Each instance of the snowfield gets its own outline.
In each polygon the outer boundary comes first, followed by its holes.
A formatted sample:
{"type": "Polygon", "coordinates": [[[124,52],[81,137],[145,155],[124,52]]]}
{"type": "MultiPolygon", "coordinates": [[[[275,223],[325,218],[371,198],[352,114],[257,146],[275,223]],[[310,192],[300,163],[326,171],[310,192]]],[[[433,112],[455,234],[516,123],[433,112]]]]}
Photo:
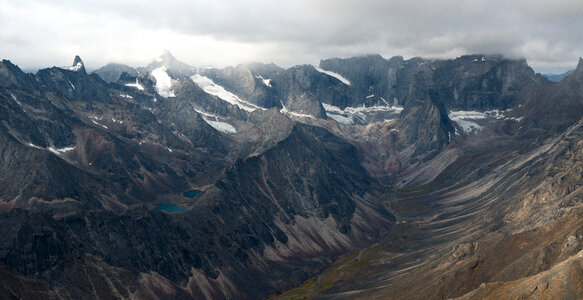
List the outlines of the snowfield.
{"type": "Polygon", "coordinates": [[[314,66],[314,67],[318,72],[326,74],[333,77],[337,79],[343,83],[347,85],[351,85],[350,81],[339,74],[331,71],[324,70],[318,67],[314,66]]]}
{"type": "Polygon", "coordinates": [[[65,67],[63,68],[70,71],[76,71],[74,72],[81,70],[81,69],[83,66],[84,65],[80,62],[78,62],[75,66],[71,66],[65,67]]]}
{"type": "Polygon", "coordinates": [[[216,96],[221,99],[229,103],[237,106],[242,109],[250,112],[258,109],[265,110],[265,108],[260,107],[251,103],[245,101],[239,98],[239,97],[228,91],[221,86],[213,82],[209,77],[203,76],[199,74],[194,74],[191,78],[195,84],[196,84],[201,88],[207,93],[216,96]]]}
{"type": "Polygon", "coordinates": [[[322,103],[328,117],[340,123],[345,124],[354,124],[354,117],[364,120],[368,119],[367,118],[367,114],[374,113],[385,112],[389,113],[400,114],[403,109],[402,107],[392,106],[378,106],[364,107],[366,106],[358,107],[347,107],[343,109],[326,103],[322,103]]]}
{"type": "Polygon", "coordinates": [[[166,98],[171,97],[175,97],[175,93],[171,90],[172,80],[166,71],[168,67],[159,67],[151,72],[151,75],[155,78],[156,82],[156,90],[160,96],[166,98]]]}
{"type": "Polygon", "coordinates": [[[268,87],[272,87],[271,83],[271,79],[266,79],[260,75],[257,75],[256,78],[260,79],[263,83],[264,85],[268,87]]]}
{"type": "Polygon", "coordinates": [[[196,112],[200,114],[205,122],[215,129],[222,132],[232,134],[237,133],[237,131],[235,127],[227,122],[219,121],[219,117],[215,115],[196,109],[195,110],[196,112]],[[211,119],[214,118],[214,120],[211,119]]]}
{"type": "Polygon", "coordinates": [[[475,120],[497,119],[498,120],[511,120],[519,122],[524,118],[520,117],[508,117],[504,114],[511,112],[513,109],[509,109],[505,110],[491,110],[482,112],[478,111],[450,111],[447,116],[460,127],[464,132],[469,133],[473,133],[481,131],[484,128],[475,122],[475,120]]]}
{"type": "Polygon", "coordinates": [[[136,77],[136,81],[135,83],[131,83],[125,84],[125,86],[132,87],[137,89],[141,91],[144,90],[144,87],[139,83],[137,78],[136,77]]]}

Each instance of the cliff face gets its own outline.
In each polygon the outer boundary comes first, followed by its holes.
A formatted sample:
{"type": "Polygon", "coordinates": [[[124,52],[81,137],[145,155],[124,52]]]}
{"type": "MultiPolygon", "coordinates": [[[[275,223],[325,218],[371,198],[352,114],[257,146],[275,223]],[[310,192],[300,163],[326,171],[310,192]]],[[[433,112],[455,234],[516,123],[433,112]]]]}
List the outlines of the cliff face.
{"type": "Polygon", "coordinates": [[[427,60],[416,58],[406,61],[401,57],[394,57],[388,60],[377,55],[346,59],[328,59],[320,62],[321,68],[342,74],[351,81],[351,97],[347,98],[358,101],[353,103],[331,103],[340,107],[366,105],[366,106],[381,105],[386,101],[394,105],[406,106],[407,102],[417,100],[411,97],[411,89],[433,89],[437,94],[439,99],[448,109],[457,110],[476,110],[505,109],[523,103],[526,91],[536,86],[548,85],[547,80],[540,75],[536,75],[524,60],[510,60],[498,56],[476,55],[463,56],[453,60],[427,60]],[[423,85],[416,84],[415,78],[424,73],[428,73],[429,80],[423,85]],[[370,94],[374,96],[367,98],[370,94]]]}

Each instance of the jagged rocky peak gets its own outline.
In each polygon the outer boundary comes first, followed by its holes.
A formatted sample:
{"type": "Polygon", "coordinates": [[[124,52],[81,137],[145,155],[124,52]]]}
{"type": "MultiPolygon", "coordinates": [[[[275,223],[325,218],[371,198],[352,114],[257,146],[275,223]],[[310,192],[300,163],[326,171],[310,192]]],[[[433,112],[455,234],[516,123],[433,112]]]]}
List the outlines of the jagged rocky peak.
{"type": "Polygon", "coordinates": [[[583,75],[583,58],[580,57],[576,68],[573,73],[578,74],[579,74],[579,77],[582,73],[583,75]]]}
{"type": "Polygon", "coordinates": [[[0,63],[0,86],[9,87],[11,84],[18,85],[21,80],[25,75],[20,69],[19,67],[13,64],[8,60],[2,60],[0,63]]]}
{"type": "Polygon", "coordinates": [[[86,72],[83,61],[82,60],[78,55],[76,55],[73,62],[72,66],[64,68],[71,71],[80,71],[84,73],[86,72]]]}

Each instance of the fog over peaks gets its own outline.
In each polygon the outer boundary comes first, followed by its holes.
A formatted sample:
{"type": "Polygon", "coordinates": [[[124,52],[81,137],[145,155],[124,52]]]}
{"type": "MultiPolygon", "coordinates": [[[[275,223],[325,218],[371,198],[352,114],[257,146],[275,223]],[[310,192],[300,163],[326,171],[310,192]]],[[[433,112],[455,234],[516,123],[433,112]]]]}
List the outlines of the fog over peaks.
{"type": "Polygon", "coordinates": [[[536,0],[498,1],[425,0],[409,1],[329,1],[272,1],[260,0],[252,2],[219,0],[211,1],[167,1],[149,2],[129,0],[113,1],[72,1],[40,0],[22,1],[0,0],[0,54],[27,69],[67,64],[76,53],[82,56],[90,70],[111,62],[121,62],[135,66],[146,65],[165,49],[169,49],[181,60],[196,66],[210,65],[219,67],[255,61],[272,62],[285,67],[306,63],[316,64],[322,58],[378,53],[386,57],[401,55],[407,58],[418,56],[433,58],[450,58],[469,53],[502,54],[508,57],[524,57],[538,72],[559,72],[574,68],[583,48],[583,35],[577,32],[583,25],[583,6],[579,0],[542,1],[536,0]]]}

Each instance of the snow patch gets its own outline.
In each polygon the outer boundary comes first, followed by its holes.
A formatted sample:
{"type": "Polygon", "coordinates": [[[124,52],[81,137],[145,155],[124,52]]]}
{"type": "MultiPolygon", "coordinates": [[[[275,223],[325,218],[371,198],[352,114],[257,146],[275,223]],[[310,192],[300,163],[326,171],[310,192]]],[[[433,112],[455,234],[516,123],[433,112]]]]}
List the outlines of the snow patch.
{"type": "Polygon", "coordinates": [[[194,74],[191,78],[195,84],[196,84],[201,88],[207,93],[216,96],[221,99],[231,104],[235,105],[244,110],[250,112],[258,109],[265,110],[265,108],[260,107],[251,103],[245,101],[239,98],[239,97],[228,91],[221,86],[213,82],[209,77],[203,76],[199,74],[194,74]]]}
{"type": "Polygon", "coordinates": [[[449,116],[451,120],[476,119],[485,119],[487,116],[485,112],[471,111],[450,111],[449,116]]]}
{"type": "Polygon", "coordinates": [[[37,145],[30,143],[28,143],[28,146],[38,149],[45,149],[37,145]]]}
{"type": "Polygon", "coordinates": [[[97,125],[101,126],[105,129],[108,129],[108,127],[93,120],[92,121],[93,123],[97,125]]]}
{"type": "Polygon", "coordinates": [[[390,104],[382,97],[379,98],[388,106],[390,106],[390,104]]]}
{"type": "Polygon", "coordinates": [[[340,123],[349,124],[354,124],[353,118],[357,117],[363,120],[366,120],[366,113],[384,112],[388,112],[398,114],[404,109],[402,107],[392,106],[377,106],[365,107],[364,105],[361,107],[347,107],[343,109],[329,104],[323,103],[322,104],[328,116],[333,119],[340,123]]]}
{"type": "Polygon", "coordinates": [[[519,122],[524,118],[520,117],[506,117],[505,114],[511,112],[512,108],[504,110],[491,110],[482,112],[478,111],[450,111],[448,114],[449,118],[460,126],[464,132],[470,133],[479,131],[483,128],[475,122],[473,121],[478,120],[494,119],[499,120],[511,120],[519,122]]]}
{"type": "Polygon", "coordinates": [[[22,108],[22,105],[12,93],[10,93],[10,94],[14,101],[18,102],[16,103],[19,104],[22,108]]]}
{"type": "Polygon", "coordinates": [[[458,124],[463,131],[467,133],[478,132],[482,130],[482,126],[481,126],[474,122],[462,119],[454,120],[453,119],[451,120],[458,124]]]}
{"type": "Polygon", "coordinates": [[[215,115],[202,111],[195,109],[196,112],[200,114],[205,122],[215,129],[222,132],[227,133],[233,134],[237,132],[236,128],[232,125],[228,123],[221,121],[219,121],[219,117],[215,115]],[[211,120],[211,118],[214,118],[215,120],[211,120]]]}
{"type": "Polygon", "coordinates": [[[347,117],[340,115],[331,113],[327,113],[327,116],[332,119],[339,123],[345,124],[349,125],[354,123],[353,119],[351,117],[347,117]]]}
{"type": "Polygon", "coordinates": [[[232,134],[237,133],[237,132],[236,128],[232,125],[228,123],[219,121],[215,121],[209,120],[203,117],[203,120],[212,127],[219,131],[232,134]]]}
{"type": "Polygon", "coordinates": [[[83,64],[81,62],[77,62],[77,64],[73,66],[64,67],[64,69],[71,71],[76,71],[74,72],[81,70],[83,68],[83,64]]]}
{"type": "Polygon", "coordinates": [[[75,90],[76,90],[75,86],[72,84],[70,80],[68,80],[68,82],[74,91],[75,90]]]}
{"type": "Polygon", "coordinates": [[[144,87],[139,83],[137,78],[136,77],[136,81],[135,83],[131,83],[125,84],[125,86],[132,87],[137,89],[141,91],[144,90],[144,87]]]}
{"type": "Polygon", "coordinates": [[[263,83],[265,85],[268,87],[272,87],[271,83],[271,79],[266,79],[260,75],[257,75],[256,78],[260,79],[263,83]]]}
{"type": "Polygon", "coordinates": [[[283,108],[280,111],[280,112],[289,116],[303,118],[307,118],[316,119],[315,117],[309,114],[304,114],[291,111],[290,111],[280,102],[281,103],[283,108]]]}
{"type": "Polygon", "coordinates": [[[458,125],[464,132],[469,133],[478,132],[482,130],[482,126],[479,125],[475,122],[470,120],[480,120],[488,118],[485,112],[471,111],[450,111],[448,115],[450,119],[458,125]]]}
{"type": "Polygon", "coordinates": [[[72,147],[66,147],[58,149],[51,147],[48,148],[49,151],[53,153],[58,155],[63,154],[67,152],[71,151],[75,149],[75,146],[70,146],[72,147]]]}
{"type": "Polygon", "coordinates": [[[171,97],[175,97],[174,90],[173,92],[171,88],[172,84],[172,80],[166,71],[168,67],[159,67],[151,72],[151,75],[155,78],[156,82],[155,88],[159,95],[165,98],[171,97]]]}
{"type": "Polygon", "coordinates": [[[341,75],[337,73],[330,71],[324,70],[318,67],[314,66],[314,67],[318,72],[326,74],[333,77],[337,79],[343,83],[350,86],[351,84],[349,80],[345,78],[341,75]]]}
{"type": "Polygon", "coordinates": [[[342,113],[346,113],[369,112],[378,112],[383,111],[400,113],[403,109],[403,107],[391,106],[373,106],[367,107],[363,105],[362,107],[347,107],[344,109],[340,109],[340,108],[326,103],[322,103],[323,107],[327,111],[342,113]]]}

